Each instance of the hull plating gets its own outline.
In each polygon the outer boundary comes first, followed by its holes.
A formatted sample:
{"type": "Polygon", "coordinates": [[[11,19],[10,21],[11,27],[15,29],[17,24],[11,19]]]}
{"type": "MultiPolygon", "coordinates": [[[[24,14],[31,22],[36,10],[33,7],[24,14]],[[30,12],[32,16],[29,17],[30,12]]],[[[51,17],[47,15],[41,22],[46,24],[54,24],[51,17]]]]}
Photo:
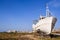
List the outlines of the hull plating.
{"type": "Polygon", "coordinates": [[[39,30],[47,34],[50,34],[53,29],[56,22],[56,18],[52,17],[46,17],[46,18],[39,20],[37,24],[35,26],[33,23],[33,31],[38,31],[36,30],[41,29],[39,30]]]}

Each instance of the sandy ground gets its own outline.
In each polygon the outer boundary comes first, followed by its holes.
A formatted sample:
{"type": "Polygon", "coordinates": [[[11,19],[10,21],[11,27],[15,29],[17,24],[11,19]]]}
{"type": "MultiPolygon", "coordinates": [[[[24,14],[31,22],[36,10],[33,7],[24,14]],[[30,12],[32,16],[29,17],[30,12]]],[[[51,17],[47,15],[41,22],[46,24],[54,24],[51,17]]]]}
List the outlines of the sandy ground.
{"type": "Polygon", "coordinates": [[[20,37],[23,38],[27,38],[27,40],[39,40],[39,37],[35,37],[34,35],[24,35],[20,37]]]}

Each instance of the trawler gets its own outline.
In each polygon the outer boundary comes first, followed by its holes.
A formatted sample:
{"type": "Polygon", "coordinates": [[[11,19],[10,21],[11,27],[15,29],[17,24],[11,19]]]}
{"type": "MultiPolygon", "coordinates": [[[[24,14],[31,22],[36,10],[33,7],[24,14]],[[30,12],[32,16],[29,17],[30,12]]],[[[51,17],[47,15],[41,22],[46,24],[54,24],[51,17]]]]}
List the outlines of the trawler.
{"type": "Polygon", "coordinates": [[[33,28],[33,32],[39,31],[40,33],[40,31],[46,34],[50,34],[52,31],[54,27],[57,20],[58,19],[50,14],[50,11],[47,4],[46,9],[46,16],[40,16],[39,20],[33,21],[36,23],[33,23],[32,28],[33,28]]]}

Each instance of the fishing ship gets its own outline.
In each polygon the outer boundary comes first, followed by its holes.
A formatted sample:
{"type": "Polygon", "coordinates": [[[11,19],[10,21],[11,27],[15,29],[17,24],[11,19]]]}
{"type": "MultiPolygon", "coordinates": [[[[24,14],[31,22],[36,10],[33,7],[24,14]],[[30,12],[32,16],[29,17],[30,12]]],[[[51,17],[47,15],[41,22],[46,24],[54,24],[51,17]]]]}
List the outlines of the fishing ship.
{"type": "Polygon", "coordinates": [[[51,13],[48,7],[48,4],[46,7],[46,16],[40,16],[39,20],[35,20],[34,22],[36,23],[33,23],[32,28],[33,28],[33,32],[37,32],[36,31],[45,33],[46,34],[51,34],[52,31],[54,27],[57,20],[57,18],[51,15],[51,13]]]}

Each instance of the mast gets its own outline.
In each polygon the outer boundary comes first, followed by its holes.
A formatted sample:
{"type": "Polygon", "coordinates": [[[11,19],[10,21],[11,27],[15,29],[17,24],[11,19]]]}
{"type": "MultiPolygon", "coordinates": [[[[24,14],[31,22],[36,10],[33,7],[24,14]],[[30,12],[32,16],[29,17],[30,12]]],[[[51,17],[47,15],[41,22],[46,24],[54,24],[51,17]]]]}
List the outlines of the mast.
{"type": "Polygon", "coordinates": [[[48,4],[46,4],[46,17],[50,17],[51,16],[48,6],[48,4]]]}

